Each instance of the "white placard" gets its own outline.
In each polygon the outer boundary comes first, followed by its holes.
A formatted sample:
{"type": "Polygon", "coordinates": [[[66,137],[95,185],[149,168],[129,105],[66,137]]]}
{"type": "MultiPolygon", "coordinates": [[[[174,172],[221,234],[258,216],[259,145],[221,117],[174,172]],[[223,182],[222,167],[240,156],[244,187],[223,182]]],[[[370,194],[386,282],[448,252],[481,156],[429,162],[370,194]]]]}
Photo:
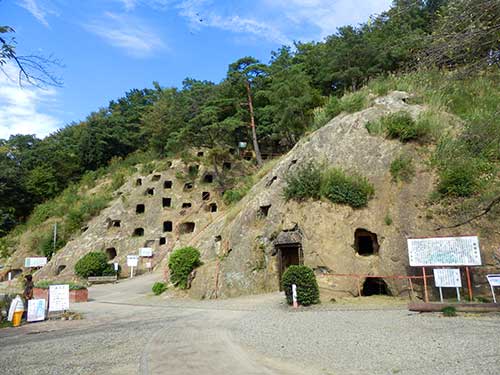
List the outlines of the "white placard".
{"type": "Polygon", "coordinates": [[[45,320],[45,315],[46,303],[45,299],[34,299],[28,301],[27,320],[29,322],[41,321],[45,320]]]}
{"type": "Polygon", "coordinates": [[[25,258],[25,267],[27,268],[42,267],[47,264],[47,258],[45,257],[27,257],[29,258],[25,258]]]}
{"type": "Polygon", "coordinates": [[[434,278],[436,287],[451,287],[456,288],[456,287],[460,288],[462,287],[460,271],[459,269],[434,269],[434,278]]]}
{"type": "Polygon", "coordinates": [[[140,248],[139,251],[139,256],[142,257],[149,257],[153,256],[153,249],[148,247],[144,248],[140,248]]]}
{"type": "Polygon", "coordinates": [[[49,312],[56,311],[61,311],[69,309],[69,287],[68,283],[63,285],[49,285],[49,312]]]}
{"type": "Polygon", "coordinates": [[[139,258],[139,256],[135,255],[127,255],[127,266],[130,267],[137,267],[139,258]]]}
{"type": "Polygon", "coordinates": [[[488,281],[491,287],[500,287],[500,274],[490,274],[486,275],[488,281]]]}
{"type": "Polygon", "coordinates": [[[481,265],[481,258],[480,254],[479,241],[477,236],[464,236],[462,237],[447,237],[408,239],[408,250],[410,266],[420,267],[427,266],[472,266],[481,265]]]}

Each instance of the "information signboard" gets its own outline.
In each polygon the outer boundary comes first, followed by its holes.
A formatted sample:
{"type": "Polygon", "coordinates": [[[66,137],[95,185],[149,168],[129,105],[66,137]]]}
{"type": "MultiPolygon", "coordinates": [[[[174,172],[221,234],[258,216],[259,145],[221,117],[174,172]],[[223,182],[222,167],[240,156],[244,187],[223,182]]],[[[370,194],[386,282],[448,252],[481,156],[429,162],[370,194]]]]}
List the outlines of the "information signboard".
{"type": "Polygon", "coordinates": [[[436,287],[458,288],[462,287],[461,278],[459,269],[434,269],[434,278],[436,287]]]}
{"type": "Polygon", "coordinates": [[[56,311],[61,311],[69,309],[69,287],[68,283],[63,285],[49,285],[49,312],[56,311]]]}
{"type": "Polygon", "coordinates": [[[45,320],[45,315],[46,303],[45,299],[31,299],[33,300],[28,300],[27,321],[30,322],[41,321],[45,320]]]}
{"type": "Polygon", "coordinates": [[[45,257],[29,257],[25,258],[25,267],[27,268],[42,267],[47,264],[47,258],[45,257]]]}
{"type": "Polygon", "coordinates": [[[494,287],[500,287],[500,274],[490,274],[486,275],[488,282],[489,282],[493,298],[494,303],[497,303],[494,287]]]}
{"type": "Polygon", "coordinates": [[[151,248],[145,247],[147,248],[140,248],[139,251],[139,256],[142,257],[152,257],[153,255],[153,249],[151,248]]]}
{"type": "Polygon", "coordinates": [[[474,266],[481,265],[481,258],[480,254],[479,241],[477,236],[464,236],[460,237],[447,237],[425,238],[411,238],[407,240],[410,266],[420,267],[431,266],[474,266]]]}
{"type": "Polygon", "coordinates": [[[127,266],[130,267],[137,267],[138,265],[139,256],[135,255],[127,255],[127,266]]]}

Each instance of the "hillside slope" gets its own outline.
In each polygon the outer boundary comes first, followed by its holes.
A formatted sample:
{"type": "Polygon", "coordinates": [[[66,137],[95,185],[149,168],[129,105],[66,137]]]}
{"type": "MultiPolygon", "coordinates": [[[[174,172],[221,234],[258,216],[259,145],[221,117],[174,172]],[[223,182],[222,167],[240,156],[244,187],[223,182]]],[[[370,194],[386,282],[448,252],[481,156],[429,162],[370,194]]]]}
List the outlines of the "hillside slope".
{"type": "MultiPolygon", "coordinates": [[[[225,221],[212,224],[194,243],[203,251],[205,263],[198,271],[190,294],[198,298],[211,297],[215,295],[229,297],[250,293],[279,290],[280,264],[287,261],[285,251],[296,251],[304,264],[313,268],[320,277],[319,282],[323,298],[340,295],[358,295],[358,283],[364,283],[364,277],[332,277],[327,274],[404,275],[414,272],[408,265],[406,238],[414,236],[477,234],[493,223],[477,221],[449,230],[436,230],[453,222],[452,218],[434,213],[428,199],[438,179],[427,164],[428,149],[413,143],[404,143],[369,134],[365,125],[389,113],[405,111],[416,117],[426,109],[422,105],[407,105],[409,95],[403,92],[393,92],[387,96],[376,99],[371,107],[358,113],[341,115],[301,141],[255,186],[225,221]],[[366,208],[357,209],[320,200],[303,202],[285,201],[283,194],[286,174],[312,161],[338,167],[349,172],[356,172],[368,178],[375,188],[375,195],[366,208]],[[394,183],[390,171],[391,162],[404,153],[411,156],[416,166],[416,177],[409,183],[394,183]],[[360,242],[371,238],[373,255],[361,254],[360,242]]],[[[491,231],[481,238],[483,261],[485,265],[498,266],[493,256],[495,245],[500,238],[500,233],[491,231]]],[[[408,292],[408,283],[400,280],[386,280],[389,295],[398,295],[408,292]]],[[[475,280],[475,287],[484,287],[485,279],[478,274],[475,280]]]]}

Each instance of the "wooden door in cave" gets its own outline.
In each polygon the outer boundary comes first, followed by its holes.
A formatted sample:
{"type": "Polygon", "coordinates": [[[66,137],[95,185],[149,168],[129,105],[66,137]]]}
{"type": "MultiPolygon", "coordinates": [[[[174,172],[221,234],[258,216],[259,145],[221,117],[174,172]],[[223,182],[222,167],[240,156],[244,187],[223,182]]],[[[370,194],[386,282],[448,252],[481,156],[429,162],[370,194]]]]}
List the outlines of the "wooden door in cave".
{"type": "Polygon", "coordinates": [[[283,245],[278,247],[278,261],[279,283],[279,290],[282,291],[282,276],[289,266],[294,265],[303,265],[303,253],[302,248],[300,244],[291,244],[289,245],[283,245]]]}

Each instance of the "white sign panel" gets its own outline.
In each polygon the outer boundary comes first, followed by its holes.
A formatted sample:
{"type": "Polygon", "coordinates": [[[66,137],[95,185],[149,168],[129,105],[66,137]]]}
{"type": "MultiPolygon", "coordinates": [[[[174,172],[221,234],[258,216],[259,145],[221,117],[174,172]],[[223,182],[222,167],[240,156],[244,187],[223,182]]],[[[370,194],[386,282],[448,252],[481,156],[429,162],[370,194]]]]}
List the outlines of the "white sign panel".
{"type": "Polygon", "coordinates": [[[38,267],[42,267],[47,264],[47,258],[45,257],[27,257],[29,258],[25,258],[25,267],[28,268],[38,267]]]}
{"type": "Polygon", "coordinates": [[[434,278],[436,287],[462,287],[460,271],[459,269],[434,269],[434,278]]]}
{"type": "Polygon", "coordinates": [[[500,274],[489,274],[488,276],[487,274],[487,279],[490,285],[490,286],[495,287],[500,287],[500,274]]]}
{"type": "Polygon", "coordinates": [[[69,309],[69,285],[65,284],[66,285],[49,285],[49,312],[56,311],[61,311],[69,309]]]}
{"type": "Polygon", "coordinates": [[[45,299],[34,299],[28,301],[27,320],[29,322],[41,321],[45,320],[45,315],[46,303],[45,299]]]}
{"type": "Polygon", "coordinates": [[[149,257],[153,256],[153,249],[151,248],[140,248],[139,251],[139,256],[142,257],[149,257]]]}
{"type": "Polygon", "coordinates": [[[135,255],[128,255],[127,258],[127,266],[130,267],[137,267],[138,265],[139,256],[135,255]]]}
{"type": "Polygon", "coordinates": [[[410,266],[420,267],[427,266],[472,266],[481,265],[481,259],[479,245],[479,241],[477,236],[465,236],[461,237],[444,237],[428,238],[408,239],[408,250],[410,266]]]}

